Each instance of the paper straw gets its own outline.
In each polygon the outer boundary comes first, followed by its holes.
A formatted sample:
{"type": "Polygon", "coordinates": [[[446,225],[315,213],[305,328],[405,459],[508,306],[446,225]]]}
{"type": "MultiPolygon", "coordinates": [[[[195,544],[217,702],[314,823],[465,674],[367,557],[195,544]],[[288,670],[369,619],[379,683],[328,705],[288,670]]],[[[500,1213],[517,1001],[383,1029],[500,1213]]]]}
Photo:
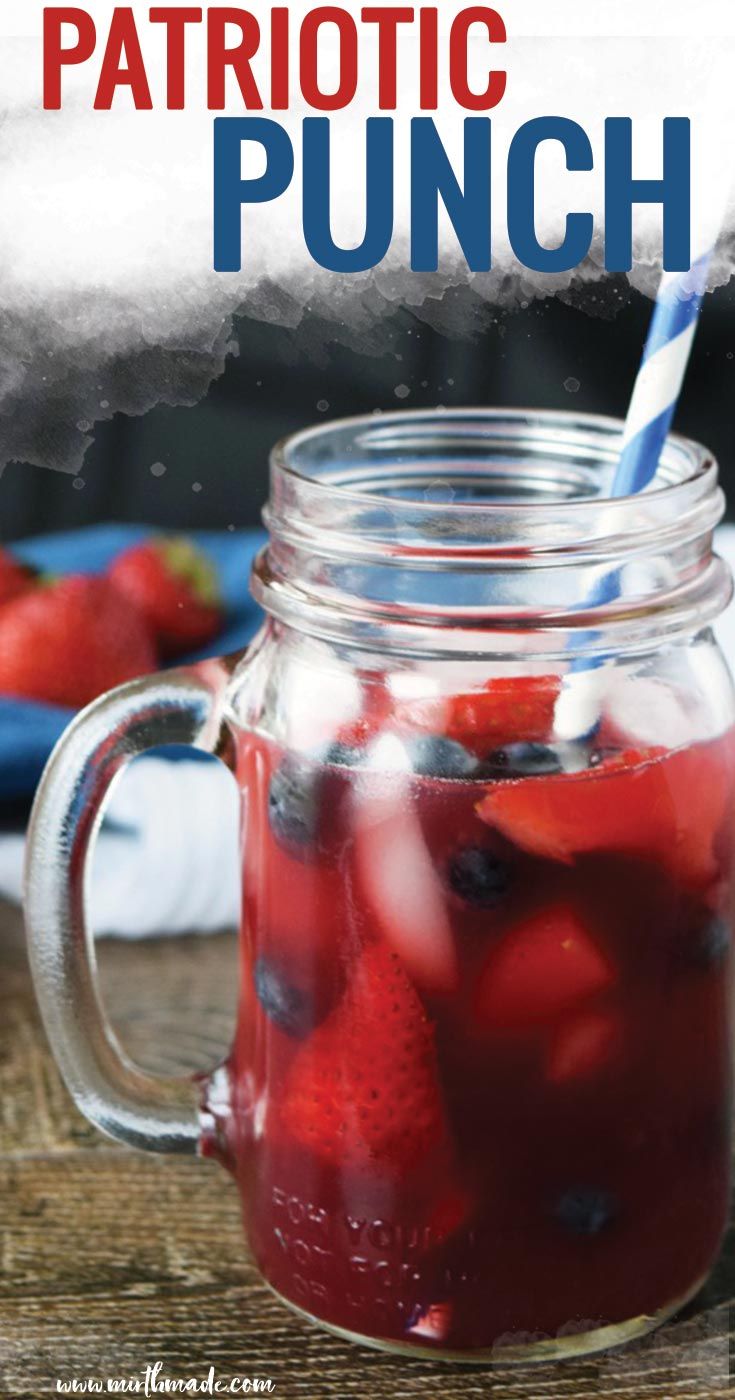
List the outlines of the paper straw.
{"type": "Polygon", "coordinates": [[[687,272],[678,274],[664,273],[658,292],[640,368],[636,380],[626,420],[620,457],[611,492],[613,498],[635,494],[644,489],[654,477],[677,405],[690,355],[706,285],[713,249],[709,249],[687,272]]]}
{"type": "MultiPolygon", "coordinates": [[[[732,81],[732,46],[724,43],[708,61],[712,65],[701,85],[703,106],[697,113],[693,129],[691,262],[689,271],[662,274],[642,359],[627,414],[619,460],[610,493],[612,498],[630,497],[646,489],[654,479],[685,376],[714,251],[727,218],[733,176],[732,161],[722,162],[722,131],[731,129],[735,110],[735,92],[732,81]]],[[[559,739],[575,739],[592,733],[598,722],[612,657],[584,655],[585,641],[600,634],[588,630],[569,643],[573,659],[555,708],[555,733],[559,739]]],[[[620,571],[613,568],[579,604],[585,609],[613,601],[620,594],[620,571]]]]}
{"type": "MultiPolygon", "coordinates": [[[[653,480],[675,412],[692,347],[714,248],[714,238],[707,250],[685,273],[664,273],[659,288],[640,367],[629,406],[622,441],[621,453],[611,490],[612,499],[640,493],[653,480]]],[[[574,740],[591,732],[597,723],[604,680],[601,670],[605,658],[576,659],[565,681],[555,707],[555,736],[562,740],[574,740]]],[[[618,593],[617,572],[607,576],[585,601],[584,607],[596,606],[612,600],[618,593]]],[[[592,634],[581,635],[577,646],[592,634]]]]}

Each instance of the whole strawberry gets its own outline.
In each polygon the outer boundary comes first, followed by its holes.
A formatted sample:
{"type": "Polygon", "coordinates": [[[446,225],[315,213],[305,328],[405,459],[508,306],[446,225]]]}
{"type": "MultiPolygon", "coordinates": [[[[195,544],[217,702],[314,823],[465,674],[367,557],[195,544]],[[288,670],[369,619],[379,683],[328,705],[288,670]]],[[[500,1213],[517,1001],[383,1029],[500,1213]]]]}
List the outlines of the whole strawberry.
{"type": "Polygon", "coordinates": [[[16,558],[7,550],[0,548],[0,607],[20,596],[31,591],[36,585],[37,576],[36,571],[16,558]]]}
{"type": "Polygon", "coordinates": [[[76,708],[81,707],[106,690],[156,668],[156,651],[146,623],[106,578],[71,575],[49,584],[44,584],[0,609],[0,693],[76,708]]]}
{"type": "Polygon", "coordinates": [[[302,1044],[293,1061],[282,1109],[282,1124],[294,1139],[326,1162],[350,1168],[379,1170],[391,1176],[412,1169],[430,1150],[443,1142],[444,1122],[433,1027],[412,984],[396,954],[381,944],[367,946],[353,969],[342,1001],[302,1044]]]}
{"type": "Polygon", "coordinates": [[[163,657],[171,658],[204,645],[216,637],[222,626],[223,613],[216,571],[207,556],[191,541],[183,537],[156,537],[126,550],[112,563],[107,576],[147,620],[163,657]]]}

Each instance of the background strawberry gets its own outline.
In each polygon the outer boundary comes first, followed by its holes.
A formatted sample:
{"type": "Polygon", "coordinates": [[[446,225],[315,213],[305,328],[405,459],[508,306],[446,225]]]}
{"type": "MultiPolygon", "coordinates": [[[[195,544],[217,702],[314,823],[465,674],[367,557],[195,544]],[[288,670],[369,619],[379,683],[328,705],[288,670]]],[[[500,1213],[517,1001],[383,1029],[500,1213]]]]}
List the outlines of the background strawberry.
{"type": "Polygon", "coordinates": [[[124,551],[111,565],[107,575],[121,592],[146,619],[163,657],[170,658],[204,645],[216,637],[222,626],[223,612],[216,570],[205,554],[191,541],[183,537],[157,537],[124,551]]]}
{"type": "Polygon", "coordinates": [[[157,656],[147,625],[110,582],[103,578],[71,575],[51,584],[44,584],[0,609],[0,692],[69,707],[80,708],[105,690],[156,668],[157,656]]]}
{"type": "Polygon", "coordinates": [[[31,591],[36,585],[37,575],[35,570],[21,562],[5,549],[0,548],[0,607],[20,596],[31,591]]]}
{"type": "Polygon", "coordinates": [[[283,1108],[283,1122],[293,1137],[328,1162],[360,1168],[372,1165],[397,1173],[417,1163],[426,1151],[442,1140],[444,1122],[438,1080],[433,1028],[397,955],[378,943],[365,949],[355,966],[346,991],[338,1006],[300,1049],[292,1065],[283,1108]]]}

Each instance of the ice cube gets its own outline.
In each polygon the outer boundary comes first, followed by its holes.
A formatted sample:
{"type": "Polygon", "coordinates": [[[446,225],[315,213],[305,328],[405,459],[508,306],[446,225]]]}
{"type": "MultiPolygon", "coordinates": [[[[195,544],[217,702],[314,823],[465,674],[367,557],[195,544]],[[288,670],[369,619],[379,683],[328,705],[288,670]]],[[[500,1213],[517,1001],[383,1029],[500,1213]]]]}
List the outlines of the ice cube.
{"type": "Polygon", "coordinates": [[[367,775],[356,789],[354,818],[356,866],[359,887],[380,933],[397,953],[418,985],[430,990],[451,990],[457,983],[456,955],[441,880],[428,851],[407,776],[395,771],[388,775],[367,775]]]}

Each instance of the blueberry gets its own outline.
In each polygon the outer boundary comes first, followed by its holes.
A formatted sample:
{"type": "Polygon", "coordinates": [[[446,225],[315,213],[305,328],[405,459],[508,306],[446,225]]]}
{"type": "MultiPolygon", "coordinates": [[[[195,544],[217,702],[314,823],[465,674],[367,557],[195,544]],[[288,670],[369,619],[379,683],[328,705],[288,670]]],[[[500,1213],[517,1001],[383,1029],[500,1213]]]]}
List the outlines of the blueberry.
{"type": "Polygon", "coordinates": [[[319,822],[319,792],[318,771],[314,765],[293,756],[286,756],[271,778],[268,799],[268,812],[270,825],[274,835],[279,844],[293,853],[303,853],[313,846],[316,840],[319,822]]]}
{"type": "Polygon", "coordinates": [[[596,1235],[611,1224],[618,1212],[617,1200],[608,1190],[595,1187],[578,1187],[565,1192],[558,1201],[555,1210],[556,1220],[570,1233],[583,1236],[596,1235]]]}
{"type": "Polygon", "coordinates": [[[564,772],[569,773],[579,773],[597,765],[600,761],[597,755],[600,751],[592,748],[586,739],[574,740],[559,742],[555,745],[555,751],[564,772]]]}
{"type": "Polygon", "coordinates": [[[290,984],[280,971],[265,956],[256,960],[253,970],[253,979],[257,997],[266,1015],[281,1030],[292,1037],[302,1037],[312,1028],[313,1018],[307,998],[299,989],[290,984]]]}
{"type": "Polygon", "coordinates": [[[598,767],[609,760],[618,756],[621,750],[611,746],[596,747],[589,756],[589,767],[598,767]]]}
{"type": "Polygon", "coordinates": [[[469,904],[484,908],[492,907],[499,902],[507,891],[510,881],[510,873],[507,865],[486,848],[467,846],[456,851],[451,857],[448,867],[448,883],[453,892],[469,904]]]}
{"type": "Polygon", "coordinates": [[[724,962],[731,949],[731,933],[730,928],[726,920],[720,916],[714,916],[700,932],[696,940],[694,951],[694,960],[698,966],[703,968],[718,966],[724,962]]]}
{"type": "Polygon", "coordinates": [[[476,772],[477,760],[463,745],[456,741],[442,736],[419,736],[412,740],[409,747],[412,768],[414,772],[422,776],[433,777],[458,778],[468,777],[476,772]]]}
{"type": "Polygon", "coordinates": [[[548,745],[530,742],[520,742],[507,745],[490,753],[482,762],[482,776],[489,778],[503,778],[559,774],[564,771],[564,766],[557,750],[548,745]]]}
{"type": "Polygon", "coordinates": [[[351,768],[359,767],[363,763],[364,753],[360,747],[335,740],[321,755],[321,762],[327,765],[351,768]]]}

